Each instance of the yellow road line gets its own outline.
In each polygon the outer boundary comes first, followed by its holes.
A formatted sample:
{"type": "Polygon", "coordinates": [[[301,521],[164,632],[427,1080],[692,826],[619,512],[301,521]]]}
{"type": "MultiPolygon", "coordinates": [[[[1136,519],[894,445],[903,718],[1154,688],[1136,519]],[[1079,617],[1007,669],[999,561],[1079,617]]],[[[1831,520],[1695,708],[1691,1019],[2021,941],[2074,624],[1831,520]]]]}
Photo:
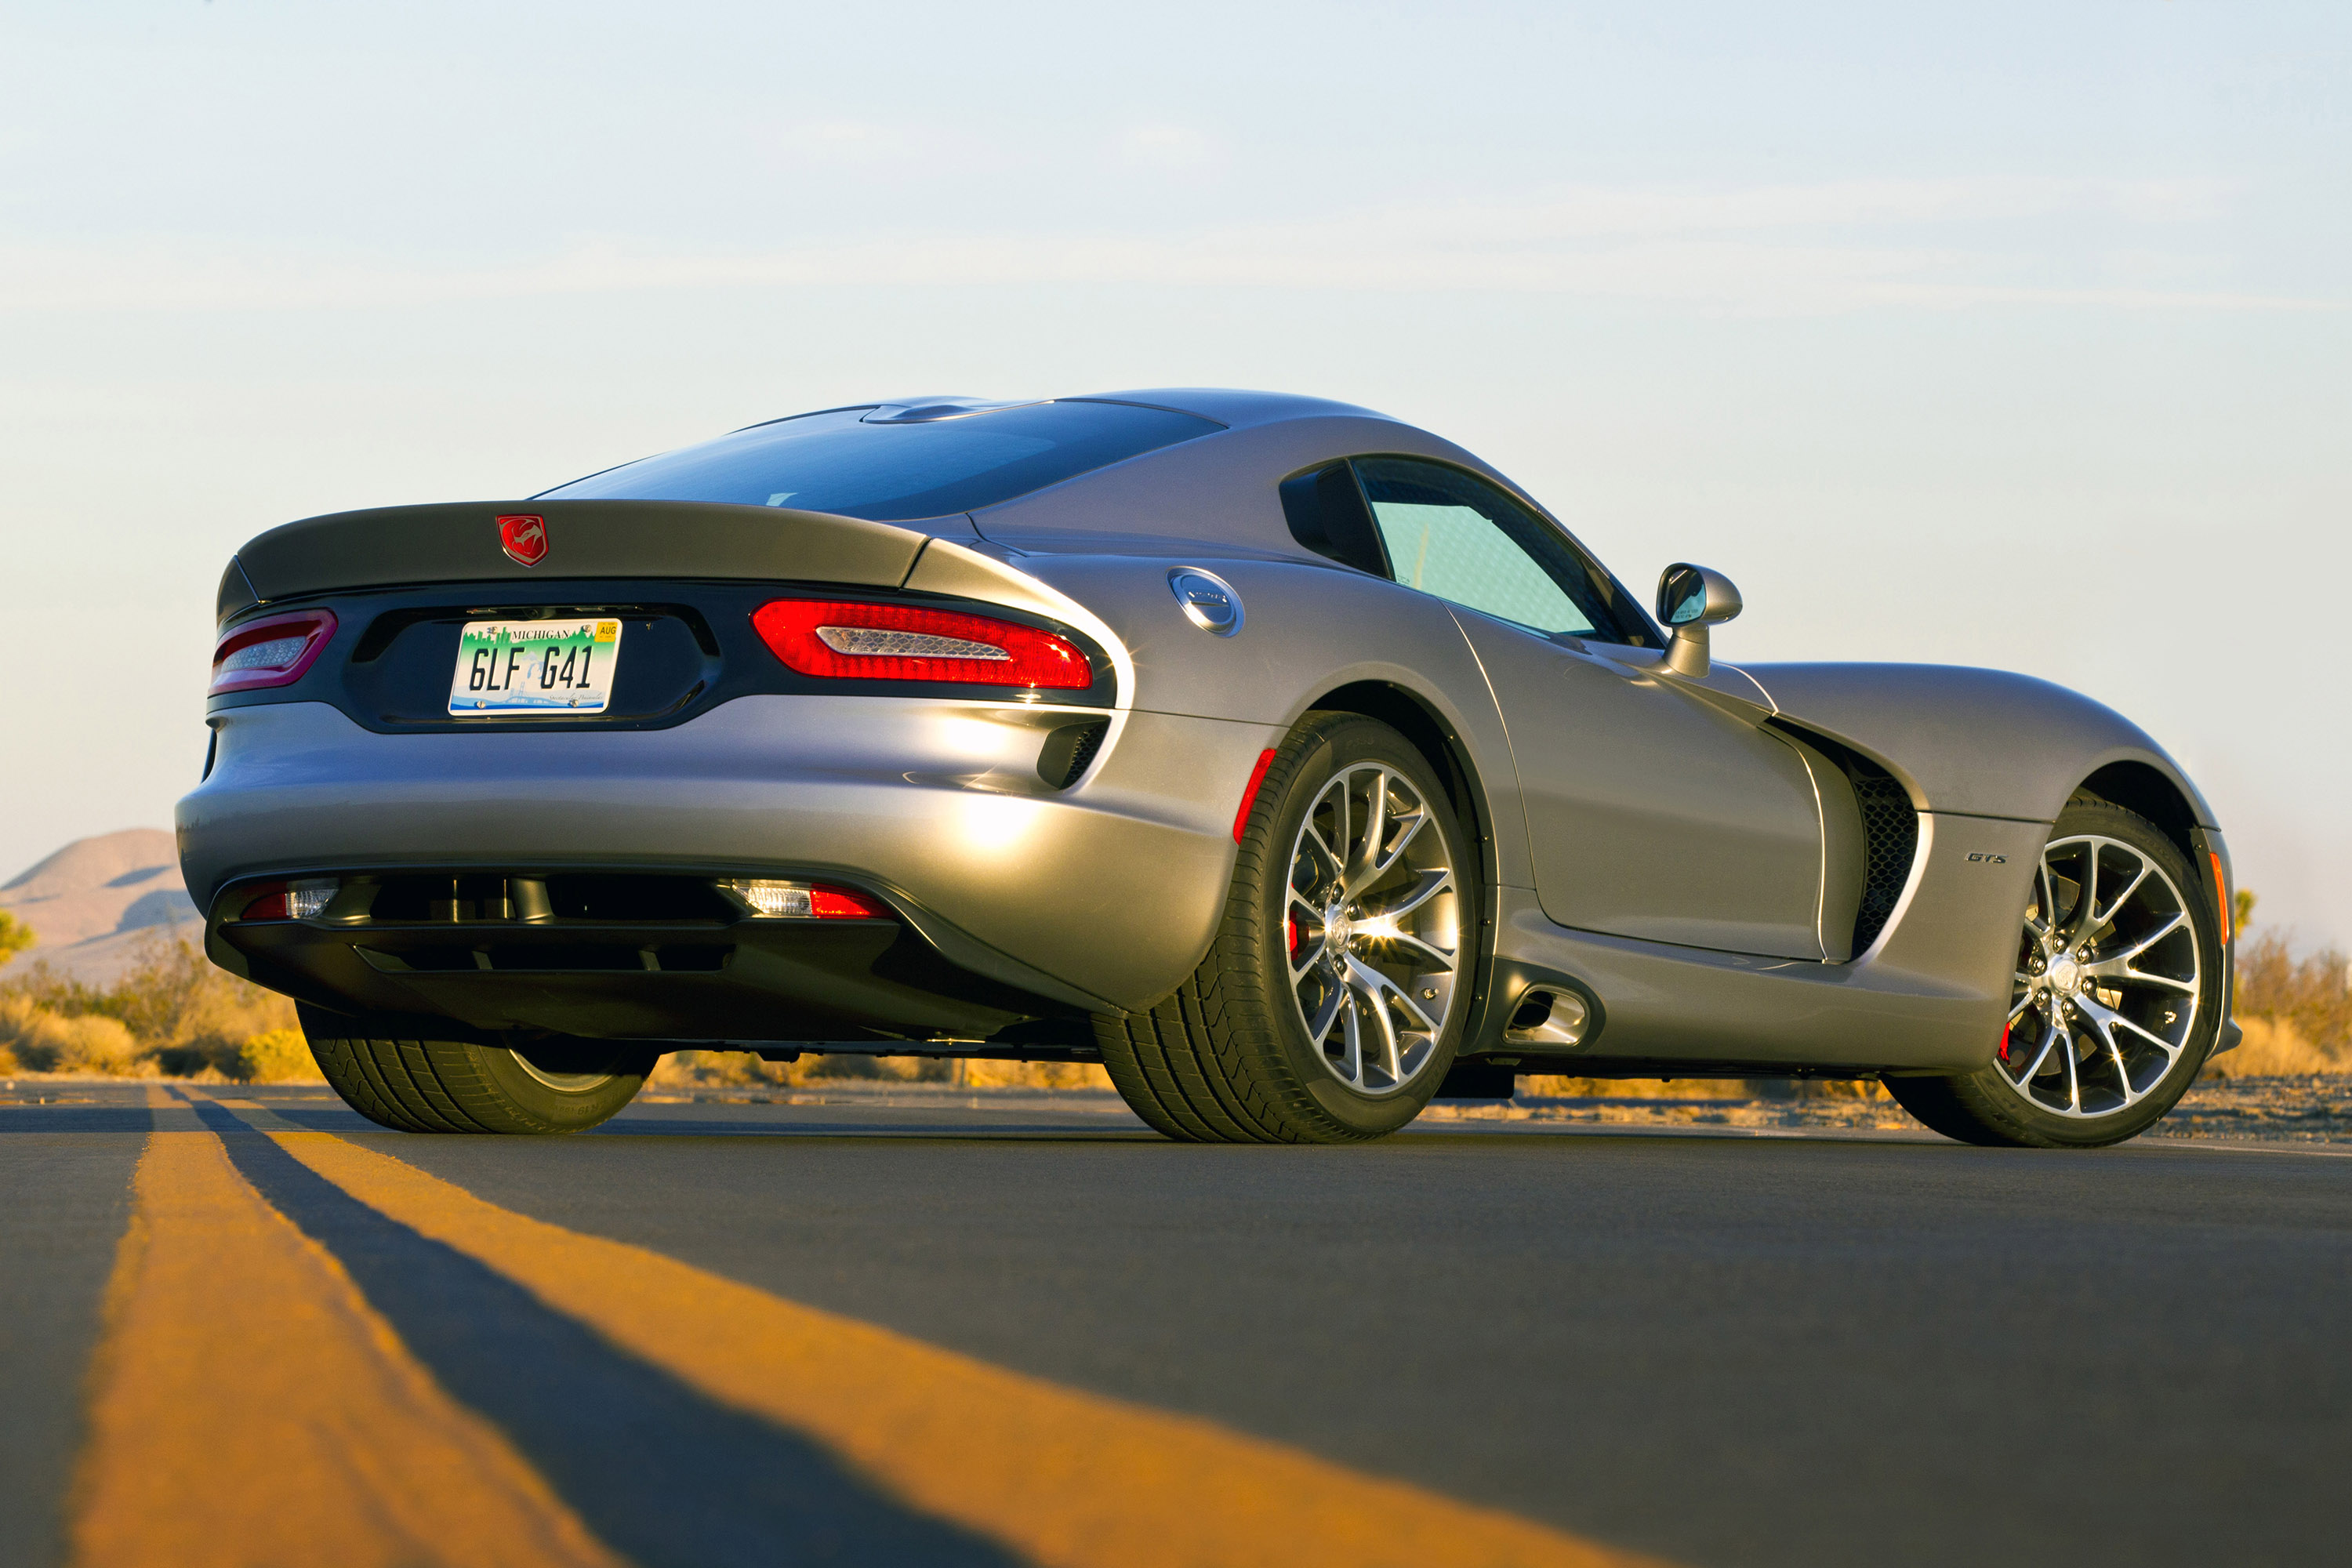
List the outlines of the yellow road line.
{"type": "MultiPolygon", "coordinates": [[[[499,1568],[605,1568],[616,1562],[494,1429],[451,1400],[362,1298],[340,1264],[271,1208],[233,1167],[219,1136],[194,1131],[151,1132],[134,1177],[134,1211],[108,1289],[106,1333],[93,1365],[90,1433],[74,1488],[71,1535],[78,1564],[186,1568],[343,1568],[439,1563],[499,1568]]],[[[179,1103],[151,1087],[151,1107],[179,1103]]]]}
{"type": "Polygon", "coordinates": [[[983,1533],[1054,1568],[1170,1568],[1181,1564],[1429,1568],[1455,1564],[1613,1568],[1653,1561],[1590,1542],[1506,1513],[1467,1505],[1406,1483],[1365,1476],[1281,1445],[1050,1384],[858,1321],[793,1302],[636,1247],[583,1235],[499,1208],[401,1162],[324,1132],[271,1131],[280,1145],[312,1170],[387,1216],[474,1258],[714,1399],[788,1426],[827,1444],[911,1505],[983,1533]]]}

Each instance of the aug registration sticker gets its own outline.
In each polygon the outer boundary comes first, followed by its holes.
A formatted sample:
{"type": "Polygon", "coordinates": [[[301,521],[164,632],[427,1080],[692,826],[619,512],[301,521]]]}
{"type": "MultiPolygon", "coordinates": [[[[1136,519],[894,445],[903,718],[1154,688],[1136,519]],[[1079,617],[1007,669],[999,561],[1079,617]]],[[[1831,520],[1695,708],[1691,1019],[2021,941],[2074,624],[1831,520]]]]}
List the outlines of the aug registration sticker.
{"type": "Polygon", "coordinates": [[[452,716],[525,713],[546,716],[599,713],[607,708],[620,643],[621,623],[616,617],[576,620],[487,621],[467,623],[462,631],[447,709],[452,716]]]}

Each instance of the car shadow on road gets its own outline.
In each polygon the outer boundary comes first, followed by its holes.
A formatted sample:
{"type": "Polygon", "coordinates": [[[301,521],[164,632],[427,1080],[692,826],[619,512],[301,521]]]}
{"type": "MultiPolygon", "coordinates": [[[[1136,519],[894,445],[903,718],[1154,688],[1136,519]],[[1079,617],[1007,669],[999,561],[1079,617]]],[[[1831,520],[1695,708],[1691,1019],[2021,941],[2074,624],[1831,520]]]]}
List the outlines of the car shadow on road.
{"type": "Polygon", "coordinates": [[[34,1132],[49,1133],[147,1133],[154,1129],[153,1114],[145,1107],[50,1105],[0,1107],[0,1135],[34,1132]]]}
{"type": "MultiPolygon", "coordinates": [[[[946,1141],[1045,1140],[1060,1142],[1164,1142],[1140,1126],[1101,1126],[1087,1122],[1004,1122],[975,1127],[970,1119],[773,1121],[631,1117],[626,1115],[579,1135],[599,1139],[647,1137],[803,1138],[913,1137],[946,1141]]],[[[273,1114],[305,1130],[341,1134],[379,1132],[384,1129],[351,1110],[270,1105],[273,1114]]]]}
{"type": "Polygon", "coordinates": [[[364,1205],[217,1106],[198,1102],[196,1114],[225,1141],[237,1168],[276,1208],[341,1261],[368,1300],[453,1395],[498,1426],[605,1543],[645,1568],[706,1568],[843,1558],[897,1563],[1008,1566],[1016,1560],[994,1543],[891,1500],[815,1442],[715,1401],[660,1369],[636,1359],[480,1263],[364,1205]]]}

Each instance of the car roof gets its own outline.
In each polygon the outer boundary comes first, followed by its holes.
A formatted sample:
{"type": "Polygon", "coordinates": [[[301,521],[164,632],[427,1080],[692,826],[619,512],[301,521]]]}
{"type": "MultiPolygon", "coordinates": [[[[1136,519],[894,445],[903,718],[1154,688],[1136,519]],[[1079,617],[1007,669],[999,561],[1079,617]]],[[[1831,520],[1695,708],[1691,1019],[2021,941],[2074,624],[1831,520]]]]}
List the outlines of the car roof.
{"type": "Polygon", "coordinates": [[[1078,400],[1139,404],[1195,415],[1236,429],[1274,424],[1295,419],[1337,416],[1388,419],[1387,416],[1356,405],[1306,395],[1244,389],[1184,387],[1135,389],[1083,395],[1078,400]]]}
{"type": "Polygon", "coordinates": [[[1147,538],[1220,544],[1252,552],[1322,561],[1293,538],[1277,495],[1277,482],[1286,476],[1347,456],[1399,454],[1437,458],[1509,483],[1474,455],[1426,431],[1362,406],[1324,398],[1241,389],[1181,387],[1129,389],[1066,399],[1148,405],[1213,420],[1225,427],[1213,435],[1164,446],[971,512],[971,521],[985,537],[1026,548],[1134,548],[1147,538]]]}
{"type": "Polygon", "coordinates": [[[1249,389],[1202,387],[1160,387],[1076,394],[1049,398],[1001,399],[953,394],[929,394],[887,397],[779,416],[745,428],[754,428],[815,415],[868,408],[891,411],[892,419],[927,420],[1051,402],[1130,404],[1196,416],[1236,430],[1297,419],[1335,416],[1383,419],[1391,417],[1362,406],[1330,399],[1249,389]]]}

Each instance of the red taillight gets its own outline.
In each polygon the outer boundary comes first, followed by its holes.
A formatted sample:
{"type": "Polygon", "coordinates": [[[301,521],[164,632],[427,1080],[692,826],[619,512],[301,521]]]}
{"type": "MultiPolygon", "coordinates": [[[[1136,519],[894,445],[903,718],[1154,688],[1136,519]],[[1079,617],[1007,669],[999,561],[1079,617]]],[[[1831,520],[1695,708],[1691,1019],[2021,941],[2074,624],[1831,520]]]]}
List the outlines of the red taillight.
{"type": "Polygon", "coordinates": [[[273,881],[248,887],[244,892],[245,901],[236,919],[249,921],[308,920],[323,912],[341,885],[336,879],[306,879],[290,881],[273,881]]]}
{"type": "Polygon", "coordinates": [[[850,889],[823,884],[814,884],[810,890],[811,914],[816,919],[893,919],[894,915],[890,908],[872,897],[850,889]]]}
{"type": "Polygon", "coordinates": [[[763,605],[751,617],[754,629],[780,660],[799,673],[816,677],[967,683],[1082,690],[1092,685],[1092,668],[1085,653],[1066,638],[1029,626],[959,612],[908,605],[784,598],[763,605]]]}
{"type": "Polygon", "coordinates": [[[835,885],[775,879],[732,879],[719,885],[740,900],[754,918],[781,919],[895,920],[895,912],[879,900],[855,889],[835,885]]]}
{"type": "Polygon", "coordinates": [[[320,609],[279,615],[241,624],[222,636],[214,653],[208,696],[291,684],[307,672],[336,629],[337,620],[331,611],[320,609]]]}

